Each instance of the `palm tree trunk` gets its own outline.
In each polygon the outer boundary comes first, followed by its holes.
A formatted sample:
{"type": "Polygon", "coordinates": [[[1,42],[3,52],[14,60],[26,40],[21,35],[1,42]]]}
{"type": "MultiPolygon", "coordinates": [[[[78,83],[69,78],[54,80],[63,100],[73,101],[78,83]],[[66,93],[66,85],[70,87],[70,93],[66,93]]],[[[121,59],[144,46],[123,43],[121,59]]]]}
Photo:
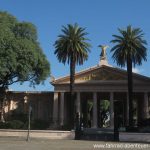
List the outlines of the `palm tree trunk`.
{"type": "Polygon", "coordinates": [[[70,89],[71,97],[73,95],[74,89],[75,73],[75,60],[73,55],[73,53],[71,57],[70,68],[70,89]]]}
{"type": "Polygon", "coordinates": [[[130,57],[129,56],[127,62],[127,66],[128,80],[128,91],[129,105],[129,126],[132,127],[133,125],[133,85],[132,70],[132,61],[130,57]]]}
{"type": "Polygon", "coordinates": [[[71,111],[70,109],[71,114],[71,118],[70,123],[71,123],[71,127],[74,127],[74,88],[75,74],[75,59],[73,53],[72,54],[70,64],[70,98],[71,108],[70,106],[71,111]]]}

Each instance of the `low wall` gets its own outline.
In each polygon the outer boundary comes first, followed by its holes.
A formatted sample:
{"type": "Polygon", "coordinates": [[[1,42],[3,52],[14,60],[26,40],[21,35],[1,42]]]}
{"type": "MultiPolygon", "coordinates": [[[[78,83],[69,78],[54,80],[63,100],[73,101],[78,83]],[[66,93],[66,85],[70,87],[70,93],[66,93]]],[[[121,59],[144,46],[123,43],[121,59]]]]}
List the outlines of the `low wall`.
{"type": "MultiPolygon", "coordinates": [[[[74,139],[75,136],[74,131],[64,131],[48,130],[30,130],[30,137],[33,138],[39,138],[54,139],[74,139]]],[[[27,135],[27,130],[18,130],[0,129],[0,137],[26,137],[27,135]]]]}
{"type": "MultiPolygon", "coordinates": [[[[66,131],[50,130],[31,130],[30,133],[30,137],[33,138],[37,138],[54,139],[68,139],[73,140],[75,136],[75,135],[74,131],[66,131]]],[[[140,142],[150,142],[150,133],[139,133],[123,132],[119,132],[119,141],[125,142],[123,141],[140,142]]],[[[27,135],[27,130],[18,130],[4,129],[0,129],[0,137],[25,137],[26,139],[27,135]]],[[[89,135],[90,137],[92,136],[90,135],[89,135]]]]}
{"type": "Polygon", "coordinates": [[[120,141],[124,141],[139,142],[150,142],[150,133],[138,133],[124,132],[119,132],[119,139],[120,141]]]}

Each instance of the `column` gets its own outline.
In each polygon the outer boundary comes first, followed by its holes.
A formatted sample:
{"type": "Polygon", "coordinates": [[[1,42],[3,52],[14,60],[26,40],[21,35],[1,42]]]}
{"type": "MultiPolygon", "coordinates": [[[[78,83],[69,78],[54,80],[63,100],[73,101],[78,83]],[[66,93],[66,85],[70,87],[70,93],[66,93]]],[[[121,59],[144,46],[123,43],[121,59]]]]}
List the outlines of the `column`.
{"type": "Polygon", "coordinates": [[[129,98],[128,93],[127,91],[126,104],[126,126],[129,126],[129,98]]]}
{"type": "Polygon", "coordinates": [[[112,92],[110,92],[110,128],[112,128],[113,130],[114,126],[114,93],[112,92]]]}
{"type": "Polygon", "coordinates": [[[143,105],[143,109],[142,107],[143,111],[143,115],[142,118],[145,119],[147,119],[149,117],[148,106],[148,93],[146,92],[144,92],[144,96],[143,105]]]}
{"type": "Polygon", "coordinates": [[[76,107],[76,113],[79,113],[80,115],[80,92],[77,92],[76,107]]]}
{"type": "Polygon", "coordinates": [[[97,128],[97,93],[95,91],[93,94],[93,126],[91,127],[96,128],[97,128]]]}
{"type": "Polygon", "coordinates": [[[61,92],[60,95],[60,125],[63,126],[64,124],[64,92],[61,92]]]}
{"type": "Polygon", "coordinates": [[[54,92],[54,96],[53,107],[53,121],[54,125],[57,125],[58,121],[58,92],[54,92]]]}

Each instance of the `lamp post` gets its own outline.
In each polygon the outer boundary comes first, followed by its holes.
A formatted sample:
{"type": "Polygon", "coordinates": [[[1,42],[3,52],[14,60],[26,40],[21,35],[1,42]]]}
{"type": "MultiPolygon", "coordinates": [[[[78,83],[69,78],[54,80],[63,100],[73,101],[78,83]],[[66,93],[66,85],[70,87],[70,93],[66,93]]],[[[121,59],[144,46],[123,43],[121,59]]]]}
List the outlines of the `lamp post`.
{"type": "Polygon", "coordinates": [[[31,140],[30,139],[30,128],[31,114],[32,108],[30,102],[31,101],[29,101],[27,96],[25,96],[24,99],[24,103],[28,103],[28,129],[26,142],[27,141],[31,140]]]}

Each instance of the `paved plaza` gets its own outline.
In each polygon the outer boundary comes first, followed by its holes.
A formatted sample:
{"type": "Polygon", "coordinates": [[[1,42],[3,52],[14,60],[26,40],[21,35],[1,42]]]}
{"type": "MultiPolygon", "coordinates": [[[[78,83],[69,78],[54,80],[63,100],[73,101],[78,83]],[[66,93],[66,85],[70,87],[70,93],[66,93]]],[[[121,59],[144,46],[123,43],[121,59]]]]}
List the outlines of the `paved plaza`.
{"type": "Polygon", "coordinates": [[[150,144],[142,143],[129,143],[113,142],[109,142],[91,141],[86,141],[68,140],[56,140],[38,139],[31,139],[31,141],[27,142],[26,143],[25,138],[14,138],[5,137],[7,138],[1,137],[0,138],[0,150],[39,150],[97,150],[102,149],[100,150],[107,149],[127,149],[138,150],[136,149],[149,150],[150,148],[150,144]]]}

